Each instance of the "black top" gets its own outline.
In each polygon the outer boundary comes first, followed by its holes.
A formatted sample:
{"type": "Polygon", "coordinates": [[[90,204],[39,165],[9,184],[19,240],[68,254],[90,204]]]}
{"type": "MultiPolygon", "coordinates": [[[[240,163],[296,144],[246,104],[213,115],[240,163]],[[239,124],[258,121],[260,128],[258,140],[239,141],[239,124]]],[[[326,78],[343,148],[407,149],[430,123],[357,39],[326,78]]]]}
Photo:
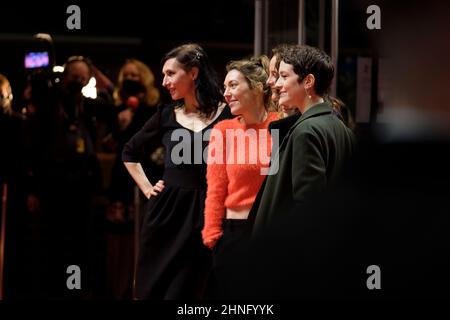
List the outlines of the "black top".
{"type": "MultiPolygon", "coordinates": [[[[157,106],[149,106],[141,104],[136,110],[129,125],[122,131],[118,128],[118,124],[116,120],[116,127],[114,131],[114,137],[117,142],[117,149],[121,154],[124,146],[133,136],[137,132],[142,128],[151,117],[155,114],[157,110],[157,106]]],[[[127,106],[123,104],[124,105],[119,106],[116,113],[116,119],[119,113],[127,109],[127,106]]]]}
{"type": "Polygon", "coordinates": [[[279,142],[281,143],[283,139],[286,135],[294,123],[298,120],[301,115],[300,113],[296,113],[294,114],[289,116],[272,122],[269,124],[269,129],[270,131],[275,130],[279,130],[279,142]]]}
{"type": "Polygon", "coordinates": [[[143,128],[130,139],[123,149],[122,158],[123,162],[142,162],[142,156],[145,152],[147,148],[152,148],[156,145],[162,143],[165,148],[165,167],[163,179],[167,184],[182,184],[186,183],[190,186],[194,184],[202,187],[206,185],[206,162],[203,156],[207,154],[205,151],[209,143],[209,137],[210,129],[218,122],[222,120],[232,118],[232,116],[228,106],[226,106],[216,120],[199,132],[195,132],[183,126],[176,121],[174,109],[174,105],[159,107],[157,111],[153,117],[147,121],[143,128]]]}
{"type": "MultiPolygon", "coordinates": [[[[120,130],[118,121],[116,119],[115,128],[113,134],[114,140],[117,144],[117,152],[111,173],[110,196],[113,201],[120,201],[126,204],[131,204],[134,200],[134,188],[135,184],[133,179],[128,173],[121,160],[122,152],[125,145],[145,124],[157,111],[157,107],[141,104],[136,110],[129,125],[124,130],[120,130]]],[[[152,160],[152,154],[143,155],[144,159],[142,163],[143,168],[149,178],[151,183],[156,183],[162,176],[162,167],[159,163],[152,160]]],[[[127,106],[125,105],[118,106],[116,118],[118,120],[118,115],[121,111],[126,110],[127,106]]],[[[152,153],[156,150],[147,150],[152,153]]]]}

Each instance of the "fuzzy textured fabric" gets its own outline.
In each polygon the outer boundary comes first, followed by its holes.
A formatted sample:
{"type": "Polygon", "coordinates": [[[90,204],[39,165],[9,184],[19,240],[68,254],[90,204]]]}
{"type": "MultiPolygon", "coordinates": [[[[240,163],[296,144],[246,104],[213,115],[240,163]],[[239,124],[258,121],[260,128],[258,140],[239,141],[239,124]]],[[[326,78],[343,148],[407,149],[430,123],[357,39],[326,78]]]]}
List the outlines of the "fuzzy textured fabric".
{"type": "Polygon", "coordinates": [[[222,235],[222,223],[227,208],[247,207],[252,205],[266,175],[261,174],[261,169],[269,167],[272,140],[268,130],[269,124],[279,118],[277,112],[270,112],[267,118],[264,122],[252,125],[245,125],[239,122],[239,117],[228,120],[224,120],[215,125],[212,133],[208,151],[207,180],[207,195],[205,205],[205,223],[202,233],[204,243],[211,249],[222,235]]]}

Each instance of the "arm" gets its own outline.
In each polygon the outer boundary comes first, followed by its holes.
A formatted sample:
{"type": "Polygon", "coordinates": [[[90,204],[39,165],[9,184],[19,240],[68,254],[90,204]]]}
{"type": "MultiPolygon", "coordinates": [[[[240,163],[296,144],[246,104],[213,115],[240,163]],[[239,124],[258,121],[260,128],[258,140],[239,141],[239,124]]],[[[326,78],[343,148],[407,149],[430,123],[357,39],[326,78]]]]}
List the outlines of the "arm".
{"type": "Polygon", "coordinates": [[[153,195],[157,195],[157,192],[162,191],[164,184],[162,180],[158,181],[159,182],[152,186],[146,175],[140,162],[141,155],[143,154],[145,148],[149,145],[154,145],[159,143],[160,139],[160,127],[161,109],[160,108],[147,122],[140,131],[135,134],[125,145],[122,154],[122,160],[126,168],[141,190],[145,195],[148,198],[153,195]]]}
{"type": "Polygon", "coordinates": [[[97,87],[106,91],[111,94],[114,89],[114,85],[112,81],[98,69],[95,65],[91,64],[91,68],[93,72],[95,78],[97,82],[97,87]]]}
{"type": "Polygon", "coordinates": [[[140,189],[148,199],[152,196],[155,196],[164,189],[164,181],[160,180],[153,186],[148,179],[145,173],[141,164],[140,163],[124,162],[126,168],[140,189]]]}
{"type": "Polygon", "coordinates": [[[135,163],[140,162],[144,151],[148,150],[152,147],[156,147],[160,146],[161,142],[161,119],[162,107],[158,107],[156,112],[144,125],[125,145],[122,152],[122,162],[131,162],[135,163]]]}
{"type": "Polygon", "coordinates": [[[226,153],[224,133],[219,129],[213,128],[210,141],[208,148],[207,181],[207,192],[205,204],[205,224],[202,233],[203,243],[210,248],[214,247],[216,243],[223,233],[222,226],[222,221],[225,215],[225,205],[224,205],[227,194],[228,182],[228,178],[226,168],[225,159],[226,153]]]}
{"type": "Polygon", "coordinates": [[[323,147],[318,136],[314,131],[302,128],[299,130],[295,130],[293,134],[294,141],[292,161],[292,183],[293,197],[296,202],[300,204],[303,203],[311,197],[319,193],[325,189],[327,182],[325,161],[323,157],[322,150],[323,147]]]}

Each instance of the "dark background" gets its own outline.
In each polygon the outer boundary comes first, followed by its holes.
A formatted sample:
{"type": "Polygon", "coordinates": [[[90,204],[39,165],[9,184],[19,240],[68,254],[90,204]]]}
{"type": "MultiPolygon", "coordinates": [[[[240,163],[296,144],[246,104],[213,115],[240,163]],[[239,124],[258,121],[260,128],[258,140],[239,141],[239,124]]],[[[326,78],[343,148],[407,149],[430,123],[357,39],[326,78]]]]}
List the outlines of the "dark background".
{"type": "Polygon", "coordinates": [[[61,66],[70,55],[83,55],[89,57],[97,67],[115,82],[119,68],[127,58],[135,57],[142,60],[150,66],[156,77],[157,85],[161,82],[160,61],[163,55],[173,47],[186,42],[196,42],[202,45],[208,53],[219,74],[223,76],[225,63],[232,59],[236,59],[253,54],[254,12],[254,0],[208,1],[154,0],[145,2],[133,0],[119,2],[57,1],[11,1],[2,3],[0,25],[0,71],[10,79],[17,103],[20,95],[26,74],[23,64],[24,53],[35,47],[32,36],[37,33],[48,33],[53,36],[56,64],[61,66]],[[72,4],[77,4],[81,10],[81,30],[69,30],[65,25],[70,14],[66,13],[67,7],[72,4]]]}
{"type": "MultiPolygon", "coordinates": [[[[196,42],[202,45],[209,55],[219,74],[223,78],[227,61],[253,55],[255,0],[155,0],[147,1],[137,0],[117,1],[51,1],[47,0],[23,1],[6,0],[2,3],[0,23],[0,73],[4,74],[10,79],[15,96],[15,103],[20,104],[19,100],[26,77],[23,61],[24,53],[34,48],[32,36],[37,33],[48,33],[53,35],[56,65],[62,65],[67,58],[73,55],[85,55],[115,83],[119,68],[127,58],[137,58],[148,64],[154,72],[159,88],[161,82],[160,61],[163,55],[172,48],[185,42],[196,42]],[[66,13],[67,7],[73,4],[79,5],[81,12],[81,30],[69,30],[65,24],[70,14],[66,13]]],[[[353,64],[356,56],[374,56],[373,41],[382,31],[371,31],[366,28],[366,7],[378,1],[360,0],[349,0],[340,3],[339,41],[340,47],[338,85],[338,94],[353,110],[355,106],[355,82],[348,80],[348,72],[353,74],[357,71],[347,66],[353,64]]],[[[271,11],[270,32],[283,32],[279,27],[289,27],[288,21],[292,15],[290,11],[291,3],[284,0],[271,0],[271,11]]],[[[308,0],[306,14],[307,36],[308,44],[317,46],[317,4],[315,0],[308,0]]],[[[329,38],[330,17],[328,12],[326,20],[326,37],[325,50],[329,52],[329,38]]],[[[326,0],[327,10],[331,9],[331,2],[326,0]]],[[[168,99],[166,92],[162,89],[163,99],[168,99]]],[[[291,7],[293,12],[299,9],[291,7]]]]}
{"type": "MultiPolygon", "coordinates": [[[[135,57],[149,64],[157,78],[157,86],[161,84],[160,59],[166,51],[184,42],[198,42],[205,48],[219,73],[223,75],[225,62],[253,54],[254,20],[254,0],[138,0],[128,0],[119,2],[55,1],[21,1],[3,0],[0,6],[0,72],[11,80],[16,100],[20,97],[26,74],[23,64],[23,55],[33,47],[32,35],[39,32],[49,33],[54,36],[56,63],[60,66],[70,55],[86,55],[114,82],[119,68],[126,58],[135,57]],[[67,6],[77,4],[81,9],[81,30],[67,30],[67,6]]],[[[341,204],[343,213],[361,213],[358,207],[350,207],[355,198],[364,206],[374,203],[371,216],[361,224],[349,225],[350,230],[363,230],[368,235],[375,234],[372,244],[379,240],[390,255],[383,256],[390,263],[402,258],[397,252],[410,252],[392,244],[404,243],[402,238],[415,241],[427,240],[417,244],[412,241],[408,248],[413,252],[420,244],[419,266],[426,265],[424,269],[416,274],[406,267],[402,280],[409,281],[410,274],[426,281],[428,276],[419,277],[429,271],[436,280],[436,284],[447,290],[449,281],[447,274],[444,282],[436,278],[442,274],[431,268],[439,262],[426,256],[431,254],[439,259],[439,252],[448,252],[448,229],[436,233],[439,246],[431,242],[436,239],[424,232],[422,227],[435,222],[436,229],[430,228],[424,231],[433,231],[448,226],[448,216],[437,208],[444,208],[448,197],[448,158],[443,156],[449,146],[437,146],[436,151],[425,150],[407,144],[407,152],[382,149],[367,153],[367,159],[376,154],[370,161],[363,161],[363,185],[358,185],[348,193],[340,194],[331,201],[322,201],[334,207],[332,213],[339,209],[335,203],[341,204]],[[377,229],[378,225],[389,226],[388,238],[377,229]],[[401,212],[396,221],[390,218],[401,212]],[[359,187],[367,197],[358,197],[361,192],[359,187]],[[429,248],[442,249],[436,253],[429,248]],[[385,186],[391,187],[384,195],[385,186]],[[374,233],[366,231],[369,226],[374,233]]],[[[383,1],[359,0],[340,1],[339,39],[340,43],[338,95],[351,106],[355,99],[355,61],[358,56],[378,57],[377,42],[385,38],[384,45],[398,56],[396,62],[404,63],[402,78],[417,80],[405,92],[392,90],[397,94],[409,95],[413,103],[417,94],[438,93],[439,105],[427,104],[427,109],[442,106],[446,108],[448,82],[442,71],[437,79],[433,70],[448,70],[447,59],[441,59],[444,45],[448,43],[448,25],[437,27],[433,21],[439,12],[431,6],[436,1],[424,2],[414,1],[415,7],[408,3],[383,1]],[[366,29],[366,6],[382,2],[382,31],[373,31],[366,29]],[[402,36],[394,39],[403,40],[398,47],[390,47],[397,42],[387,41],[385,37],[397,29],[402,36]],[[432,36],[437,39],[430,44],[424,42],[432,36]],[[422,28],[431,22],[434,28],[422,28]]],[[[314,32],[306,37],[314,46],[314,32]]],[[[314,26],[314,19],[307,18],[307,25],[314,26]]],[[[376,77],[374,76],[374,99],[376,100],[376,77]]],[[[335,269],[317,269],[327,274],[335,269]]],[[[353,244],[358,244],[357,238],[349,238],[353,244]]],[[[407,295],[412,295],[419,290],[419,286],[407,295]]],[[[439,290],[431,290],[432,295],[439,294],[439,290]]],[[[347,221],[355,221],[352,216],[347,221]]],[[[408,284],[414,287],[415,281],[408,284]]],[[[353,257],[360,257],[358,252],[353,257]]]]}

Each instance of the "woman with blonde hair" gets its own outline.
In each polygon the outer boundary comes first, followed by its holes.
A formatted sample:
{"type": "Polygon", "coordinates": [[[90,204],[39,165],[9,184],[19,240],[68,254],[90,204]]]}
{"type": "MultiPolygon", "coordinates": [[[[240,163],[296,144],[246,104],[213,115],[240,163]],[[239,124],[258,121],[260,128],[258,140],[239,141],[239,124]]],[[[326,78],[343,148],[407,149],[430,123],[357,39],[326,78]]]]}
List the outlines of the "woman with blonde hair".
{"type": "Polygon", "coordinates": [[[128,59],[119,71],[118,78],[118,85],[114,91],[113,96],[116,103],[118,105],[125,103],[129,97],[135,95],[144,103],[149,106],[154,106],[158,104],[160,96],[159,90],[154,86],[155,78],[153,73],[147,65],[141,61],[136,59],[128,59]]]}
{"type": "Polygon", "coordinates": [[[9,81],[4,75],[0,74],[0,101],[1,113],[4,114],[11,115],[12,113],[12,90],[9,81]]]}
{"type": "Polygon", "coordinates": [[[230,107],[231,112],[236,118],[222,121],[215,126],[211,134],[210,151],[207,170],[207,196],[205,204],[205,225],[202,232],[204,244],[213,250],[213,270],[210,278],[208,298],[231,297],[233,279],[232,256],[245,245],[248,215],[269,167],[272,138],[268,131],[269,123],[278,119],[278,113],[272,111],[271,89],[267,84],[269,59],[265,56],[261,57],[230,62],[227,66],[227,73],[224,83],[224,96],[230,107]]]}

